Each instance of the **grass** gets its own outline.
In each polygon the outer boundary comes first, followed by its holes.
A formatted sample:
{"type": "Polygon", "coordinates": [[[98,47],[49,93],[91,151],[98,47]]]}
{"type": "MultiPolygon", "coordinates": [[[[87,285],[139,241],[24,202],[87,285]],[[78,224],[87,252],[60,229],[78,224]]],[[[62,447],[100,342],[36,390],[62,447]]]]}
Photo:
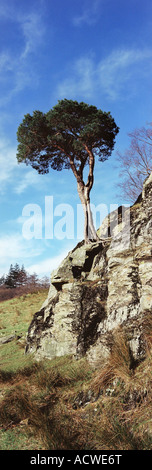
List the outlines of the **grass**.
{"type": "Polygon", "coordinates": [[[46,297],[47,291],[44,290],[34,294],[26,294],[23,296],[14,298],[6,301],[0,302],[0,338],[11,335],[16,334],[16,338],[16,340],[9,343],[4,344],[0,346],[0,370],[6,372],[16,370],[20,367],[26,366],[26,363],[31,363],[31,358],[26,358],[23,353],[24,351],[27,331],[32,318],[33,314],[41,308],[42,304],[46,297]],[[17,337],[20,336],[18,341],[17,337]]]}
{"type": "Polygon", "coordinates": [[[75,361],[70,356],[58,358],[51,361],[45,360],[36,363],[32,355],[24,355],[25,337],[32,315],[43,303],[44,291],[36,296],[32,294],[27,296],[2,303],[0,307],[3,317],[1,334],[6,335],[15,330],[23,335],[22,341],[15,339],[10,343],[0,346],[1,356],[0,395],[0,420],[1,424],[0,437],[0,450],[32,449],[53,450],[59,449],[64,450],[152,450],[152,326],[151,315],[145,322],[144,328],[147,351],[145,360],[132,370],[130,353],[125,336],[119,329],[115,331],[111,355],[106,364],[100,366],[97,370],[92,369],[85,358],[75,361]]]}

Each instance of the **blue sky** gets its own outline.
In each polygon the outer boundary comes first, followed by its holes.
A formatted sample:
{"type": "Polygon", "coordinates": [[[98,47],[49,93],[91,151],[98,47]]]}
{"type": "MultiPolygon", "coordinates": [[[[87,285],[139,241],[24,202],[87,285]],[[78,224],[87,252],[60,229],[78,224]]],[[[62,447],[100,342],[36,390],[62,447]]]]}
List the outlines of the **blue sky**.
{"type": "MultiPolygon", "coordinates": [[[[74,99],[92,104],[105,111],[110,111],[120,129],[112,156],[103,164],[96,162],[94,186],[91,195],[91,201],[96,205],[105,203],[109,209],[111,204],[123,204],[129,202],[118,196],[116,186],[119,175],[116,159],[117,150],[123,152],[129,145],[128,133],[137,127],[146,126],[152,119],[152,0],[60,0],[1,0],[0,7],[0,160],[1,164],[0,179],[0,200],[1,220],[0,243],[0,275],[7,273],[11,263],[23,264],[29,272],[36,272],[41,276],[45,274],[49,275],[52,269],[56,268],[65,255],[77,243],[76,239],[46,239],[44,230],[45,214],[45,196],[53,196],[54,209],[61,203],[71,204],[76,215],[76,206],[80,203],[73,174],[69,171],[57,172],[52,170],[49,175],[38,175],[36,171],[24,165],[18,165],[16,159],[17,141],[16,134],[18,126],[26,113],[31,113],[36,109],[46,112],[62,98],[74,99]],[[42,239],[28,239],[23,236],[23,225],[28,218],[21,214],[27,204],[36,204],[42,225],[42,239]]],[[[54,224],[61,219],[56,209],[54,217],[54,224]]]]}

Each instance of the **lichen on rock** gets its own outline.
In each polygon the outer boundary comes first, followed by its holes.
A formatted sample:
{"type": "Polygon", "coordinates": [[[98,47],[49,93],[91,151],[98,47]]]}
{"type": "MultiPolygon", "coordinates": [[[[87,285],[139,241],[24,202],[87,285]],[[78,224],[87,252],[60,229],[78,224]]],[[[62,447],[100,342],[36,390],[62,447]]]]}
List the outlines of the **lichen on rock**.
{"type": "MultiPolygon", "coordinates": [[[[60,265],[58,269],[52,273],[50,290],[47,298],[40,311],[35,314],[28,330],[26,352],[34,352],[37,359],[44,357],[51,359],[57,356],[68,355],[78,358],[86,355],[91,364],[97,365],[106,359],[110,352],[111,339],[115,328],[122,326],[127,333],[131,354],[136,361],[144,357],[144,349],[142,323],[147,315],[152,314],[152,178],[152,173],[144,184],[143,191],[138,200],[132,207],[124,210],[125,216],[122,221],[122,207],[118,211],[118,218],[115,213],[109,214],[112,222],[107,226],[112,229],[108,231],[109,239],[104,242],[101,241],[87,245],[82,241],[70,252],[60,265]]],[[[105,230],[106,222],[104,221],[100,229],[100,234],[108,234],[105,230]]]]}

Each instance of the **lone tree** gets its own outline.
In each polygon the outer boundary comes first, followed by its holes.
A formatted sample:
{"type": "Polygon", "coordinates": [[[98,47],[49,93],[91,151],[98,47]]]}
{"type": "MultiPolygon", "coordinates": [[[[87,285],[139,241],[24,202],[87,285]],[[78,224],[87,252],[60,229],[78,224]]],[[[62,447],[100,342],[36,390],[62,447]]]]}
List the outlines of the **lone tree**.
{"type": "Polygon", "coordinates": [[[90,207],[90,192],[93,186],[95,157],[98,157],[101,162],[106,161],[111,154],[114,147],[115,137],[119,131],[119,129],[116,124],[110,113],[99,110],[94,106],[71,100],[64,99],[59,101],[50,111],[45,114],[39,111],[34,111],[32,116],[29,114],[25,115],[23,120],[18,129],[17,136],[19,142],[17,156],[18,162],[24,162],[34,168],[40,173],[44,174],[49,172],[49,167],[58,171],[71,168],[76,179],[78,192],[83,208],[85,216],[85,225],[84,234],[85,242],[89,242],[89,240],[99,240],[94,227],[90,207]],[[86,165],[89,167],[87,183],[85,183],[83,177],[83,172],[86,165]]]}

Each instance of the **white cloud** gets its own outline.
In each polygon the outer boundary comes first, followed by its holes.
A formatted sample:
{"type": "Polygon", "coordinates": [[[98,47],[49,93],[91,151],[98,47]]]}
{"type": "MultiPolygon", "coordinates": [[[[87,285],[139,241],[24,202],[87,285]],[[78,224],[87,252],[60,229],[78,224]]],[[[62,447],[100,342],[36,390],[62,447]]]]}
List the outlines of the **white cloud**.
{"type": "MultiPolygon", "coordinates": [[[[143,64],[148,61],[152,58],[152,50],[148,49],[144,50],[132,49],[119,49],[114,51],[105,59],[100,61],[97,67],[97,80],[98,84],[105,92],[111,99],[116,99],[120,94],[122,90],[124,91],[127,82],[137,74],[136,66],[143,64]]],[[[140,69],[140,75],[142,75],[143,70],[140,69]]]]}
{"type": "Polygon", "coordinates": [[[13,257],[23,256],[23,253],[25,256],[25,246],[23,243],[23,242],[22,238],[20,234],[15,234],[11,235],[6,235],[0,238],[0,253],[1,263],[5,258],[5,261],[8,257],[10,259],[13,257]]]}
{"type": "Polygon", "coordinates": [[[68,96],[69,95],[74,96],[78,93],[84,94],[84,96],[88,97],[92,95],[94,80],[94,74],[95,76],[93,60],[91,58],[85,57],[81,57],[80,59],[76,60],[76,61],[71,68],[71,77],[66,78],[58,85],[58,89],[57,93],[58,93],[60,97],[64,98],[68,96]]]}
{"type": "Polygon", "coordinates": [[[40,240],[41,241],[35,240],[27,240],[18,232],[12,234],[3,236],[0,237],[0,257],[1,261],[0,272],[0,276],[3,274],[8,272],[9,267],[11,263],[14,264],[17,262],[20,264],[24,264],[26,260],[27,261],[33,257],[41,256],[45,248],[44,243],[40,240]]]}
{"type": "Polygon", "coordinates": [[[11,14],[7,8],[2,11],[2,15],[9,23],[9,21],[19,28],[20,38],[20,48],[16,48],[16,52],[11,50],[11,42],[9,48],[4,46],[0,56],[0,81],[7,83],[7,91],[5,91],[5,95],[0,98],[0,106],[3,106],[9,102],[13,96],[28,86],[35,86],[38,81],[37,75],[31,60],[31,54],[35,54],[40,47],[43,40],[44,32],[44,28],[41,15],[37,12],[32,12],[28,15],[16,13],[16,11],[11,14]]]}
{"type": "Polygon", "coordinates": [[[78,16],[75,16],[73,19],[73,24],[78,27],[83,25],[85,23],[90,26],[96,23],[99,17],[99,8],[101,4],[102,2],[103,4],[103,0],[95,0],[91,1],[91,3],[87,1],[87,3],[85,3],[82,13],[78,16]],[[87,4],[90,3],[90,5],[87,4]]]}
{"type": "Polygon", "coordinates": [[[7,21],[12,21],[10,22],[20,26],[21,36],[20,40],[24,41],[24,49],[20,57],[24,58],[30,53],[35,51],[35,48],[38,48],[44,34],[44,27],[42,19],[43,11],[38,11],[31,10],[29,14],[20,13],[19,9],[14,8],[14,5],[9,2],[7,3],[6,0],[4,5],[0,4],[0,17],[7,21]]]}
{"type": "Polygon", "coordinates": [[[102,93],[110,99],[114,100],[123,96],[123,100],[126,95],[124,92],[127,84],[130,84],[130,92],[132,89],[132,80],[138,82],[139,77],[145,76],[149,77],[149,68],[151,67],[152,49],[146,49],[142,50],[136,49],[117,49],[113,51],[106,57],[102,59],[96,64],[92,57],[82,57],[75,61],[68,70],[68,78],[66,78],[58,84],[57,93],[61,98],[70,97],[75,98],[78,94],[87,98],[92,97],[97,93],[102,93]]]}
{"type": "Polygon", "coordinates": [[[21,258],[19,257],[27,258],[30,256],[34,257],[39,255],[42,254],[43,248],[41,243],[36,243],[35,240],[26,240],[19,232],[8,235],[2,236],[0,239],[0,256],[1,260],[4,258],[21,258]]]}
{"type": "Polygon", "coordinates": [[[16,147],[11,147],[10,142],[5,138],[1,138],[0,141],[0,193],[3,194],[7,187],[8,183],[13,185],[13,190],[16,194],[20,195],[29,187],[34,187],[42,189],[44,182],[41,175],[38,174],[34,169],[28,170],[24,169],[24,174],[21,170],[20,174],[20,178],[17,177],[17,172],[19,172],[19,167],[16,156],[16,147]]]}
{"type": "Polygon", "coordinates": [[[74,248],[75,244],[74,242],[73,245],[71,244],[58,255],[45,259],[44,259],[38,263],[34,264],[32,264],[29,268],[28,266],[28,271],[31,275],[34,272],[41,276],[46,275],[50,275],[51,272],[59,267],[60,264],[64,259],[67,255],[69,251],[70,251],[74,248]]]}
{"type": "MultiPolygon", "coordinates": [[[[40,181],[41,175],[40,175],[33,170],[31,170],[26,172],[24,177],[17,183],[17,185],[14,190],[16,194],[22,194],[28,187],[33,186],[31,187],[35,186],[39,188],[40,186],[40,181]]],[[[41,186],[42,188],[42,183],[41,186]]]]}
{"type": "Polygon", "coordinates": [[[6,182],[12,178],[14,171],[17,167],[16,154],[16,149],[11,147],[9,142],[7,141],[8,140],[2,139],[0,141],[0,169],[1,167],[0,176],[0,191],[3,192],[6,182]]]}
{"type": "Polygon", "coordinates": [[[10,55],[5,51],[6,52],[3,51],[0,55],[0,75],[1,73],[0,77],[1,81],[3,79],[4,81],[5,77],[4,76],[4,72],[10,71],[12,67],[11,64],[10,55]]]}
{"type": "Polygon", "coordinates": [[[76,243],[75,240],[68,242],[64,242],[64,247],[60,253],[56,255],[49,257],[47,255],[49,249],[54,252],[54,248],[45,239],[35,240],[37,239],[26,240],[23,235],[18,231],[12,233],[4,235],[0,237],[0,257],[1,261],[0,266],[0,276],[7,273],[12,262],[13,266],[16,262],[20,265],[24,264],[27,270],[31,275],[34,271],[40,276],[46,275],[50,275],[53,270],[57,268],[67,255],[69,251],[73,249],[76,243]],[[47,256],[45,259],[45,251],[47,256]],[[36,262],[33,261],[36,259],[36,262]]]}
{"type": "Polygon", "coordinates": [[[21,59],[25,59],[31,52],[35,52],[35,51],[39,46],[42,40],[43,35],[44,33],[44,29],[40,15],[36,13],[32,13],[24,17],[19,17],[19,21],[21,26],[25,42],[25,43],[24,49],[21,55],[21,59]]]}

